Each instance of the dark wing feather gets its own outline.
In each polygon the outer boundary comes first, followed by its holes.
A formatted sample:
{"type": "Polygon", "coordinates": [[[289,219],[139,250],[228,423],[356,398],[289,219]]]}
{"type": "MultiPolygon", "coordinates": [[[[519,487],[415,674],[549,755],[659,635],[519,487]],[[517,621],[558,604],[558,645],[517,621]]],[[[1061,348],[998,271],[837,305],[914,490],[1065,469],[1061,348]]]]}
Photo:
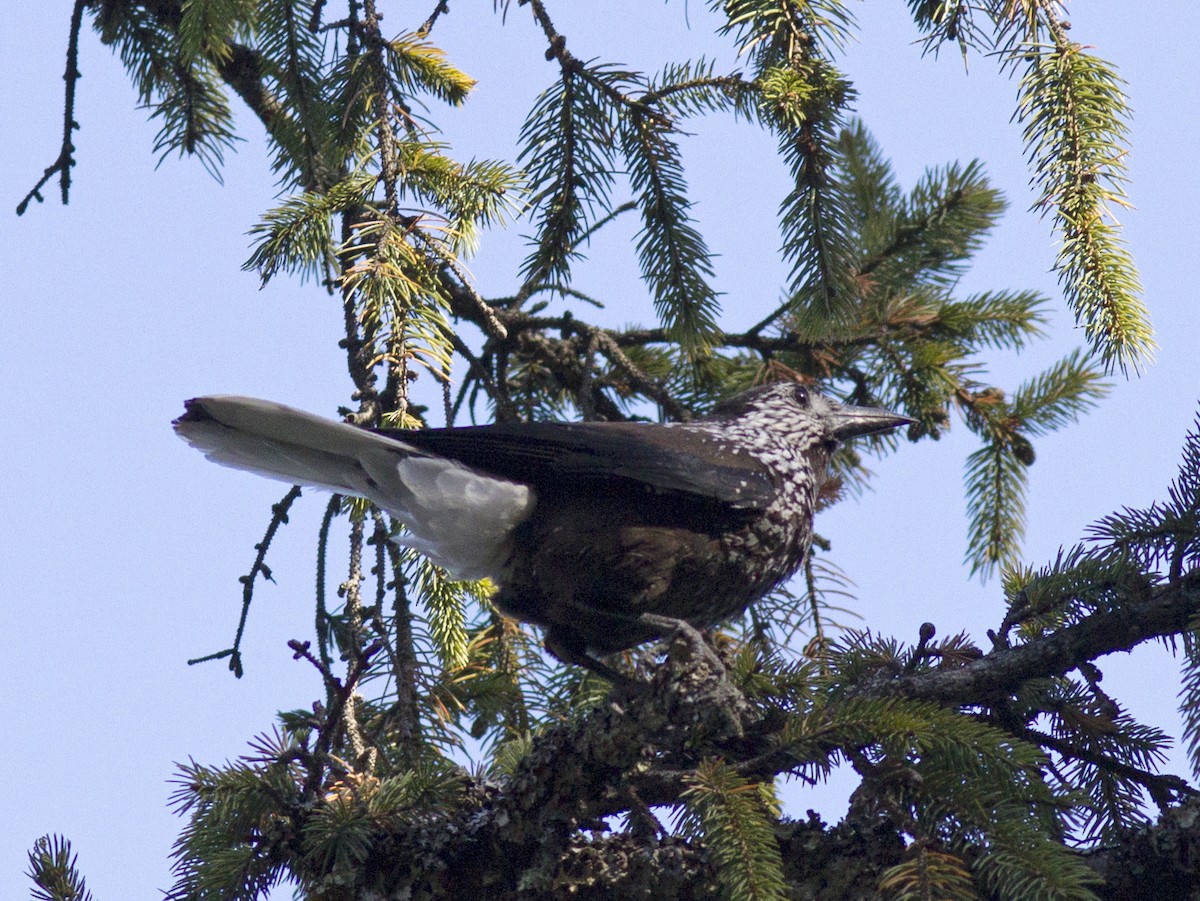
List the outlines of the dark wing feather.
{"type": "Polygon", "coordinates": [[[761,510],[770,503],[775,489],[769,470],[746,454],[733,454],[727,442],[706,433],[646,423],[559,423],[537,422],[384,433],[420,449],[459,461],[473,468],[508,479],[528,483],[541,490],[575,487],[613,485],[638,486],[707,506],[714,504],[737,513],[761,510]]]}

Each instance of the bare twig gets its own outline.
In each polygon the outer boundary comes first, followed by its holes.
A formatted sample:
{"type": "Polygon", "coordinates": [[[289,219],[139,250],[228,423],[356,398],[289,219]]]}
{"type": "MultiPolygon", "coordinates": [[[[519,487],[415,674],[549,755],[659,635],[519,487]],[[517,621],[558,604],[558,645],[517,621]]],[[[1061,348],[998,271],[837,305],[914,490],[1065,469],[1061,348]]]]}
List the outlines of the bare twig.
{"type": "Polygon", "coordinates": [[[419,37],[426,37],[431,31],[440,16],[449,13],[449,8],[447,0],[440,0],[430,15],[418,29],[416,33],[419,37]]]}
{"type": "Polygon", "coordinates": [[[244,632],[253,595],[255,580],[259,576],[273,581],[270,569],[265,563],[265,557],[279,527],[288,521],[288,511],[291,505],[301,494],[301,486],[293,486],[281,500],[272,506],[272,517],[262,540],[255,545],[256,556],[249,572],[238,578],[243,587],[243,600],[242,609],[233,645],[228,649],[198,658],[189,659],[187,664],[192,665],[217,659],[230,658],[229,668],[238,679],[244,674],[240,653],[240,645],[244,632]]]}
{"type": "Polygon", "coordinates": [[[64,205],[68,204],[71,179],[71,169],[75,164],[72,133],[80,127],[75,118],[75,99],[76,85],[81,73],[78,68],[78,47],[83,11],[89,0],[75,0],[71,18],[65,72],[63,78],[66,83],[64,103],[63,130],[62,142],[59,156],[44,172],[42,177],[17,206],[16,215],[23,215],[32,200],[43,201],[40,190],[55,174],[59,175],[61,198],[64,205]]]}

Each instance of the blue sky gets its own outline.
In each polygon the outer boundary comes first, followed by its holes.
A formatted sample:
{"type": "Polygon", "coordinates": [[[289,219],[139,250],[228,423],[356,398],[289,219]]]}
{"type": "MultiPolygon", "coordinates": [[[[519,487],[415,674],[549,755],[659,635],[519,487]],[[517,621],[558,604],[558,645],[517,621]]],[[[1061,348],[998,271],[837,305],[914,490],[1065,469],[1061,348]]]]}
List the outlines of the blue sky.
{"type": "MultiPolygon", "coordinates": [[[[0,713],[10,733],[0,752],[7,783],[0,835],[0,896],[25,897],[25,850],[45,831],[70,836],[97,898],[147,898],[170,883],[167,854],[180,822],[166,809],[174,760],[217,762],[238,755],[279,709],[306,705],[322,693],[314,672],[293,660],[284,642],[310,634],[314,540],[323,501],[302,503],[271,552],[277,584],[260,590],[245,645],[247,677],[237,681],[219,664],[188,668],[186,659],[228,646],[239,613],[240,586],[281,485],[212,467],[174,438],[168,426],[186,396],[218,392],[253,393],[328,414],[347,401],[350,385],[338,347],[340,311],[319,289],[280,278],[264,290],[239,267],[248,254],[247,231],[272,203],[275,189],[257,126],[242,115],[247,141],[230,157],[220,186],[195,161],[154,158],[153,134],[116,59],[87,32],[81,50],[75,183],[69,207],[58,205],[55,187],[20,220],[11,211],[58,151],[68,2],[13,5],[1,37],[0,240],[5,309],[0,330],[0,457],[3,462],[0,616],[0,713]]],[[[1200,182],[1193,151],[1200,114],[1200,66],[1191,43],[1200,29],[1200,6],[1173,3],[1169,17],[1117,0],[1077,0],[1069,9],[1074,35],[1118,66],[1134,106],[1129,164],[1135,210],[1122,215],[1158,333],[1158,361],[1141,378],[1117,380],[1112,396],[1080,424],[1035,446],[1025,558],[1039,564],[1080,538],[1089,523],[1123,505],[1142,506],[1164,496],[1200,402],[1200,332],[1192,288],[1200,227],[1200,182]]],[[[908,186],[930,165],[979,158],[1012,202],[1009,212],[962,288],[1035,288],[1057,299],[1050,226],[1025,210],[1031,201],[1018,126],[1010,121],[1016,88],[986,59],[972,58],[969,75],[954,51],[923,60],[903,3],[861,5],[863,35],[841,62],[860,90],[858,109],[908,186]]],[[[910,642],[927,619],[945,635],[965,628],[978,638],[1002,616],[1000,586],[970,581],[963,566],[962,462],[975,445],[960,426],[940,442],[910,446],[878,465],[875,491],[824,514],[817,528],[834,543],[834,560],[854,578],[862,624],[910,642]]],[[[727,328],[755,322],[777,303],[783,278],[774,213],[787,183],[770,141],[745,125],[706,117],[685,145],[698,217],[715,250],[727,328]]],[[[554,75],[538,32],[515,3],[506,23],[483,4],[454,4],[434,35],[480,84],[466,110],[436,115],[459,157],[513,158],[521,112],[554,75]]],[[[703,53],[733,67],[733,48],[710,34],[711,17],[701,3],[559,2],[550,8],[573,53],[644,67],[703,53]]],[[[1106,688],[1142,718],[1177,734],[1178,665],[1159,647],[1102,661],[1106,688]]],[[[594,243],[576,284],[606,301],[613,324],[653,318],[626,233],[617,228],[594,243]]],[[[1079,343],[1069,312],[1056,301],[1050,338],[1024,353],[987,360],[995,381],[1011,389],[1079,343]]],[[[472,268],[485,294],[509,290],[523,254],[520,227],[487,239],[472,268]]],[[[840,816],[845,787],[787,791],[789,809],[840,816]]],[[[391,3],[386,24],[396,31],[409,24],[391,3]]]]}

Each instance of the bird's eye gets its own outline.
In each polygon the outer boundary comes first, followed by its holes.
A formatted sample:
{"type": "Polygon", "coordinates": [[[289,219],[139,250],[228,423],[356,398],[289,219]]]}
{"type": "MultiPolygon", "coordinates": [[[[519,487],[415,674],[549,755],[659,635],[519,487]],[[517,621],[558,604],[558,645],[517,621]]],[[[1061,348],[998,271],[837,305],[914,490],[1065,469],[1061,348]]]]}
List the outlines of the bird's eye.
{"type": "Polygon", "coordinates": [[[808,389],[798,384],[794,389],[794,398],[798,404],[804,407],[808,407],[810,398],[808,389]]]}

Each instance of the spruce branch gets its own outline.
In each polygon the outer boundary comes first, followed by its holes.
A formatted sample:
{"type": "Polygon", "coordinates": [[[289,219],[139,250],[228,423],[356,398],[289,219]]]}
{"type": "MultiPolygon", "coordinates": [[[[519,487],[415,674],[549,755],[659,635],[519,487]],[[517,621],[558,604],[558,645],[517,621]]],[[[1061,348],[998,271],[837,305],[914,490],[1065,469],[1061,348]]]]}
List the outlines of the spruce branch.
{"type": "Polygon", "coordinates": [[[687,786],[681,797],[701,824],[708,849],[715,859],[718,880],[730,898],[770,901],[787,897],[779,848],[772,833],[763,796],[763,787],[745,780],[727,765],[717,761],[703,761],[685,781],[687,786]]]}
{"type": "Polygon", "coordinates": [[[741,44],[741,53],[752,51],[763,66],[810,53],[815,48],[827,54],[842,49],[852,37],[855,20],[848,6],[840,0],[799,0],[784,4],[767,0],[730,0],[722,4],[727,20],[722,27],[722,33],[732,33],[741,44]]]}
{"type": "Polygon", "coordinates": [[[1025,500],[1028,481],[1025,465],[1014,450],[1012,436],[998,428],[985,438],[985,445],[969,455],[964,476],[968,509],[970,517],[966,556],[972,575],[989,576],[999,569],[1017,563],[1018,540],[1025,528],[1025,500]]]}
{"type": "Polygon", "coordinates": [[[1023,731],[1025,740],[1054,752],[1065,759],[1079,760],[1122,779],[1135,783],[1144,788],[1161,812],[1165,813],[1180,802],[1197,794],[1197,790],[1192,787],[1183,779],[1177,776],[1152,772],[1147,769],[1131,765],[1077,743],[1068,741],[1035,729],[1030,728],[1023,731]]]}
{"type": "Polygon", "coordinates": [[[28,852],[29,867],[26,873],[35,885],[32,896],[37,901],[92,901],[93,897],[77,867],[78,855],[73,851],[70,841],[59,835],[46,835],[37,839],[32,850],[28,852]]]}
{"type": "MultiPolygon", "coordinates": [[[[262,55],[261,72],[276,84],[278,95],[276,109],[286,110],[285,114],[264,122],[280,148],[275,167],[288,175],[287,181],[301,185],[307,190],[321,192],[344,175],[342,162],[331,146],[329,122],[335,114],[322,98],[322,46],[298,2],[283,2],[264,5],[258,32],[263,36],[259,49],[262,55]]],[[[253,95],[252,81],[247,79],[248,92],[253,95]]]]}
{"type": "Polygon", "coordinates": [[[653,117],[660,118],[663,125],[668,123],[666,117],[646,104],[643,98],[634,98],[619,87],[620,82],[604,76],[602,70],[598,70],[582,62],[566,49],[567,38],[555,29],[542,0],[527,0],[535,20],[547,38],[548,45],[545,55],[546,60],[556,60],[559,64],[564,79],[578,77],[586,82],[614,106],[627,106],[653,117]]]}
{"type": "Polygon", "coordinates": [[[1087,536],[1101,552],[1117,552],[1134,560],[1148,572],[1166,566],[1169,580],[1179,580],[1186,567],[1200,566],[1200,419],[1196,420],[1186,439],[1179,473],[1168,487],[1168,502],[1157,502],[1144,509],[1124,508],[1120,511],[1104,518],[1089,528],[1087,536]]]}
{"type": "MultiPolygon", "coordinates": [[[[350,254],[344,254],[340,262],[339,286],[342,300],[344,336],[339,344],[346,353],[348,370],[355,387],[355,398],[359,404],[358,412],[351,417],[352,421],[364,424],[374,425],[380,421],[382,415],[377,387],[377,376],[372,363],[375,337],[359,319],[357,297],[350,278],[354,261],[350,254]]],[[[355,239],[357,221],[361,213],[348,212],[341,217],[341,232],[342,246],[349,247],[355,239]]]]}
{"type": "Polygon", "coordinates": [[[395,698],[388,712],[387,722],[396,724],[391,731],[400,754],[415,760],[419,756],[422,734],[417,692],[421,671],[413,631],[413,613],[408,600],[407,579],[403,571],[399,546],[389,540],[389,531],[381,513],[373,508],[372,515],[375,523],[376,569],[375,575],[378,585],[376,607],[373,613],[376,632],[388,653],[392,669],[395,698]],[[391,640],[383,615],[384,597],[389,588],[393,594],[391,617],[394,636],[391,640]],[[390,571],[390,584],[387,576],[390,571]]]}
{"type": "MultiPolygon", "coordinates": [[[[790,292],[798,309],[807,309],[836,324],[849,315],[855,298],[852,273],[853,254],[846,228],[849,218],[836,170],[833,146],[841,124],[841,110],[851,99],[853,92],[836,72],[820,63],[803,71],[804,82],[794,82],[791,77],[777,88],[779,109],[772,113],[780,138],[780,151],[793,173],[794,187],[781,205],[781,225],[784,235],[782,254],[792,265],[790,292]],[[806,92],[797,89],[810,78],[813,83],[806,92]],[[799,103],[790,96],[797,92],[799,103]]],[[[771,102],[771,89],[764,86],[765,102],[771,102]]]]}
{"type": "Polygon", "coordinates": [[[440,260],[441,264],[454,276],[454,295],[458,300],[466,299],[473,309],[472,320],[478,323],[489,338],[501,341],[508,337],[507,329],[491,306],[476,290],[468,273],[463,269],[455,256],[445,251],[439,242],[431,240],[420,229],[414,229],[413,234],[416,239],[440,260]]]}
{"type": "Polygon", "coordinates": [[[712,66],[702,59],[694,65],[681,64],[667,67],[662,74],[638,100],[646,107],[665,107],[678,114],[688,115],[730,108],[739,113],[748,112],[747,105],[759,92],[759,86],[736,72],[724,75],[714,75],[712,66]]]}
{"type": "Polygon", "coordinates": [[[891,239],[884,247],[872,250],[858,270],[859,277],[876,276],[884,280],[909,278],[935,284],[953,285],[962,274],[964,263],[976,252],[1007,207],[1004,197],[988,183],[980,162],[973,161],[965,166],[951,164],[928,172],[897,206],[891,239]]]}
{"type": "Polygon", "coordinates": [[[331,672],[333,664],[334,637],[331,628],[332,619],[327,601],[326,592],[329,538],[333,520],[341,511],[344,499],[338,495],[332,495],[327,503],[318,532],[316,555],[316,582],[314,591],[315,607],[314,633],[317,639],[317,649],[323,672],[331,672]]]}
{"type": "Polygon", "coordinates": [[[909,6],[915,22],[926,34],[923,43],[925,52],[937,52],[941,44],[951,41],[956,43],[966,65],[969,49],[991,49],[993,38],[977,25],[973,17],[978,11],[975,5],[964,0],[909,0],[909,6]]]}
{"type": "Polygon", "coordinates": [[[672,338],[689,355],[704,355],[710,350],[709,343],[717,331],[718,306],[716,293],[709,283],[714,274],[711,252],[689,215],[682,161],[669,129],[661,121],[637,111],[623,118],[620,132],[634,192],[641,199],[643,226],[636,242],[643,277],[651,286],[656,310],[672,338]]]}
{"type": "Polygon", "coordinates": [[[580,254],[579,245],[597,211],[608,209],[614,168],[612,157],[613,111],[609,95],[597,87],[622,80],[626,73],[608,69],[593,71],[587,79],[572,68],[562,70],[559,81],[538,100],[522,128],[520,161],[526,165],[531,206],[538,211],[536,246],[522,266],[523,283],[517,299],[522,300],[545,282],[569,282],[571,264],[580,254]]]}
{"type": "Polygon", "coordinates": [[[371,69],[374,82],[374,113],[376,124],[381,180],[385,194],[384,213],[389,216],[397,214],[397,191],[398,165],[395,134],[392,127],[391,96],[387,65],[384,55],[384,41],[379,28],[379,18],[374,0],[364,0],[364,18],[361,24],[362,30],[367,39],[367,63],[371,69]]]}
{"type": "Polygon", "coordinates": [[[1093,347],[1109,367],[1137,371],[1150,362],[1155,344],[1136,269],[1119,235],[1110,207],[1126,207],[1124,147],[1129,112],[1119,79],[1107,64],[1067,37],[1067,25],[1058,16],[1053,0],[1030,4],[1025,40],[1009,48],[1003,58],[1007,66],[1027,62],[1022,82],[1019,114],[1036,184],[1041,192],[1033,208],[1051,213],[1063,239],[1057,265],[1067,298],[1093,347]]]}

